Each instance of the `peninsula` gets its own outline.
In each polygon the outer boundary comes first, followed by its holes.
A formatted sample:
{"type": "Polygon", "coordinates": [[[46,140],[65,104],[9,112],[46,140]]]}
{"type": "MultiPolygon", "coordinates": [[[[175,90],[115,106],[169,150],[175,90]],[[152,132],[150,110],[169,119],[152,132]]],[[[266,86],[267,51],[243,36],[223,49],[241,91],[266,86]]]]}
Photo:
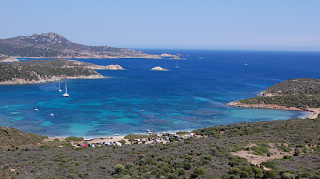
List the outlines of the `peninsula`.
{"type": "Polygon", "coordinates": [[[162,58],[158,55],[147,54],[140,51],[136,51],[131,49],[123,48],[118,48],[107,46],[89,46],[76,43],[69,40],[63,36],[56,33],[50,32],[37,35],[39,34],[34,34],[31,36],[19,36],[6,39],[0,39],[0,56],[14,57],[41,58],[69,58],[77,59],[94,58],[102,59],[111,58],[142,58],[158,59],[162,58]]]}
{"type": "Polygon", "coordinates": [[[54,81],[58,81],[62,79],[83,79],[104,78],[101,74],[95,71],[95,69],[99,69],[114,70],[125,70],[119,65],[114,65],[102,66],[84,62],[73,60],[59,59],[54,60],[35,60],[23,62],[19,62],[10,64],[0,63],[0,84],[29,84],[50,82],[54,81]]]}
{"type": "Polygon", "coordinates": [[[257,97],[245,99],[228,103],[228,105],[232,106],[248,108],[259,108],[270,109],[293,110],[300,110],[309,111],[313,114],[308,118],[313,118],[313,119],[317,118],[320,112],[320,79],[304,78],[296,78],[298,79],[293,79],[282,82],[268,88],[264,91],[260,93],[257,97]]]}

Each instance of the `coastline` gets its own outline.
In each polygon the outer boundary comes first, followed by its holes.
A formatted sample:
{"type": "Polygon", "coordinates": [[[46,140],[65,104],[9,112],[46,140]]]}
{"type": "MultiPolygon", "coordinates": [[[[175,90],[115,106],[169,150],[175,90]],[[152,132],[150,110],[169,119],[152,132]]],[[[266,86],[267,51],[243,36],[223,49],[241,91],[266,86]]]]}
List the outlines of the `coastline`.
{"type": "Polygon", "coordinates": [[[289,107],[273,104],[244,104],[238,101],[232,101],[234,102],[227,103],[227,105],[242,108],[251,108],[266,109],[270,109],[285,110],[302,111],[312,112],[311,113],[307,118],[312,119],[316,119],[320,113],[320,108],[306,108],[306,109],[294,107],[289,107]]]}
{"type": "MultiPolygon", "coordinates": [[[[108,142],[112,142],[121,140],[125,140],[126,142],[126,144],[131,142],[127,139],[124,139],[125,136],[120,135],[122,136],[118,136],[102,137],[94,137],[91,141],[90,139],[89,143],[93,143],[108,142]]],[[[55,139],[59,139],[61,141],[66,141],[64,140],[68,137],[48,137],[48,138],[43,140],[42,142],[49,142],[54,140],[55,139]]],[[[84,140],[80,142],[85,142],[84,140]]]]}
{"type": "Polygon", "coordinates": [[[149,59],[164,59],[157,55],[149,55],[145,56],[100,56],[82,57],[72,57],[68,56],[54,57],[27,57],[13,56],[9,58],[14,58],[19,60],[20,59],[58,59],[62,58],[69,59],[121,59],[125,58],[136,59],[140,58],[149,59]]]}
{"type": "Polygon", "coordinates": [[[59,81],[63,79],[99,79],[106,78],[110,78],[112,77],[107,77],[100,75],[92,75],[88,76],[83,76],[71,77],[67,77],[61,78],[54,76],[49,79],[44,79],[36,81],[35,80],[29,81],[28,81],[24,79],[17,79],[9,81],[0,82],[0,85],[17,85],[34,84],[49,83],[59,81]]]}

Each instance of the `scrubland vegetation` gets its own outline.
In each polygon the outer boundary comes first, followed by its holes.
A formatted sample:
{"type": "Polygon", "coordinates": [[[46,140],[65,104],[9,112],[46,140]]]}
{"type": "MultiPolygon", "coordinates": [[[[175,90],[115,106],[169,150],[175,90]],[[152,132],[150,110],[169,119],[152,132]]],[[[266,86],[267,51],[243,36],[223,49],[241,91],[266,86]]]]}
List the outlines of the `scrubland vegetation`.
{"type": "Polygon", "coordinates": [[[0,82],[13,80],[14,79],[23,79],[29,81],[35,80],[36,81],[40,80],[40,78],[45,79],[53,77],[53,76],[65,78],[68,77],[84,76],[97,75],[101,75],[94,70],[86,68],[81,67],[65,68],[60,68],[60,65],[67,63],[67,60],[58,59],[60,60],[35,60],[36,62],[28,61],[30,62],[24,62],[9,64],[0,63],[0,82]]]}
{"type": "MultiPolygon", "coordinates": [[[[26,147],[18,145],[7,145],[2,147],[2,152],[0,156],[1,177],[6,178],[277,178],[317,178],[320,174],[320,148],[319,141],[320,119],[292,119],[267,122],[244,123],[198,129],[194,131],[198,137],[185,139],[179,142],[172,142],[168,144],[140,144],[116,146],[89,148],[81,148],[72,146],[69,142],[63,142],[56,139],[51,142],[40,143],[40,146],[35,143],[26,147]],[[269,143],[276,143],[280,151],[295,151],[293,156],[286,156],[281,159],[271,160],[263,163],[259,166],[252,165],[246,159],[234,156],[229,152],[243,150],[253,150],[255,154],[268,156],[269,143]],[[245,148],[249,144],[257,144],[257,147],[245,148]],[[262,166],[271,169],[266,171],[262,166]]],[[[79,140],[73,136],[70,140],[79,140]]],[[[36,137],[31,136],[24,140],[36,137]]],[[[1,133],[3,139],[7,138],[1,133]]]]}
{"type": "Polygon", "coordinates": [[[288,107],[309,108],[307,107],[314,108],[320,108],[320,79],[304,78],[299,78],[285,81],[277,84],[269,88],[262,92],[262,96],[240,100],[239,101],[244,104],[275,104],[288,107]]]}

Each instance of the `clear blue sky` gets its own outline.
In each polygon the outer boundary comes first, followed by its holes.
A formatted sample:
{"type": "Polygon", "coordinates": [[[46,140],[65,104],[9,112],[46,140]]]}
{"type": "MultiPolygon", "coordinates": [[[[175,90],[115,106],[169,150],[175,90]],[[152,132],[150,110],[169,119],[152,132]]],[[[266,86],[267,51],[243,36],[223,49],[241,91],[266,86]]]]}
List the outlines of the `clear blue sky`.
{"type": "Polygon", "coordinates": [[[285,50],[320,51],[320,0],[314,0],[240,0],[163,0],[159,1],[147,0],[95,0],[91,1],[79,0],[0,0],[0,39],[5,38],[51,32],[56,32],[75,42],[87,45],[107,45],[117,47],[140,48],[210,49],[259,50],[285,50]]]}

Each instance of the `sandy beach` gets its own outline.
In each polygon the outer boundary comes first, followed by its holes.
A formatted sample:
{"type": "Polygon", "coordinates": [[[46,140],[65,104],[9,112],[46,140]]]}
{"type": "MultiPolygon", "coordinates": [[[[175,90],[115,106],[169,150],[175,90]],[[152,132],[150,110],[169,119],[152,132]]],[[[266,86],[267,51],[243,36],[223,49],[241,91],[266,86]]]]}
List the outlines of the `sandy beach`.
{"type": "MultiPolygon", "coordinates": [[[[94,143],[107,142],[113,142],[122,140],[122,139],[126,141],[126,143],[131,143],[127,140],[129,139],[124,139],[125,136],[114,136],[110,137],[97,137],[92,139],[92,140],[86,142],[90,143],[94,143]]],[[[65,141],[66,138],[62,137],[48,137],[48,139],[44,139],[43,142],[47,142],[52,141],[55,139],[59,139],[61,141],[65,141]]],[[[84,142],[86,141],[81,141],[84,142]]]]}
{"type": "Polygon", "coordinates": [[[308,108],[304,109],[295,107],[290,107],[282,106],[274,104],[244,104],[238,101],[234,101],[227,104],[227,105],[236,107],[245,108],[250,108],[265,109],[269,109],[286,110],[302,111],[306,111],[311,112],[310,116],[306,118],[312,119],[316,119],[320,113],[320,108],[308,108]]]}

